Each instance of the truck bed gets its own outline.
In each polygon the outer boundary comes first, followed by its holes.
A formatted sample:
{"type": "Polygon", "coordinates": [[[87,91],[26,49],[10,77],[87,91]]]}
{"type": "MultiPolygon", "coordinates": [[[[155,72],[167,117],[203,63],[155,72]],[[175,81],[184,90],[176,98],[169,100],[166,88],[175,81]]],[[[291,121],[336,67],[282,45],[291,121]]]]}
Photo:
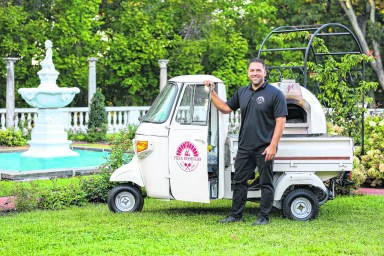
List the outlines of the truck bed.
{"type": "MultiPolygon", "coordinates": [[[[274,172],[330,172],[351,171],[353,167],[353,142],[351,138],[339,136],[322,135],[316,136],[294,135],[283,135],[279,143],[277,153],[274,164],[274,172]]],[[[226,139],[225,162],[226,167],[231,166],[234,172],[234,161],[236,156],[238,144],[238,134],[229,134],[226,139]]],[[[329,173],[328,175],[324,173],[322,174],[326,176],[334,176],[334,174],[329,173]]]]}

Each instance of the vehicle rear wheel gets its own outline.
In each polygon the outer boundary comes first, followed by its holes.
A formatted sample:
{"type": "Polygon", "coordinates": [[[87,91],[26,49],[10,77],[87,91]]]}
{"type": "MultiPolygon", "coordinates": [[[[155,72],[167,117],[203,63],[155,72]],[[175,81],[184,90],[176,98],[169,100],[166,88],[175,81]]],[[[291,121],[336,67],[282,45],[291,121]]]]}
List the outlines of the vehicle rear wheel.
{"type": "Polygon", "coordinates": [[[290,219],[303,221],[307,220],[314,219],[318,216],[320,208],[319,201],[316,195],[312,192],[306,189],[295,189],[288,194],[285,198],[283,202],[282,207],[283,216],[290,219]]]}
{"type": "Polygon", "coordinates": [[[108,205],[109,209],[113,212],[138,212],[142,210],[144,203],[144,199],[142,194],[140,190],[136,186],[132,185],[122,185],[112,188],[108,195],[108,205]]]}

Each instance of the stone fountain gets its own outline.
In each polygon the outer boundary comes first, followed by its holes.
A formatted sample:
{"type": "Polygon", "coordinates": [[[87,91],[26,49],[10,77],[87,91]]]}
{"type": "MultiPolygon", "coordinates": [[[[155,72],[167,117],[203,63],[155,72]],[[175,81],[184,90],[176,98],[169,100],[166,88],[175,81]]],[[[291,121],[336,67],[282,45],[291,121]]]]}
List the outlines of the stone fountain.
{"type": "Polygon", "coordinates": [[[21,88],[17,91],[28,104],[38,109],[37,113],[38,115],[34,123],[34,127],[31,134],[31,140],[27,142],[31,147],[21,155],[24,157],[47,158],[59,157],[78,156],[78,154],[70,149],[71,141],[68,140],[68,136],[64,129],[63,123],[64,117],[61,109],[71,103],[75,95],[80,92],[79,88],[61,88],[57,86],[56,81],[59,75],[54,66],[52,59],[52,42],[48,40],[45,42],[46,54],[44,59],[40,64],[43,68],[37,73],[41,81],[38,88],[21,88]]]}

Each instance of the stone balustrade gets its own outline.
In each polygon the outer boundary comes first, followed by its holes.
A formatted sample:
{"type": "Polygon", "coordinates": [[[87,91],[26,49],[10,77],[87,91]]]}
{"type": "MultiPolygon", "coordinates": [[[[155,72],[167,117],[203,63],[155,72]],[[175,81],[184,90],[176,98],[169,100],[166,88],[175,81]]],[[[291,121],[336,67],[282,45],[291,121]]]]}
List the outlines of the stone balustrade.
{"type": "MultiPolygon", "coordinates": [[[[133,106],[129,107],[106,107],[108,124],[108,133],[115,133],[122,129],[126,128],[130,124],[138,124],[139,122],[138,118],[144,114],[150,108],[146,106],[133,106]]],[[[89,107],[78,107],[74,108],[68,107],[61,109],[63,113],[63,123],[65,130],[70,130],[84,132],[87,130],[87,124],[89,120],[89,107]]],[[[17,130],[21,128],[32,129],[33,123],[37,116],[37,108],[16,108],[14,118],[14,128],[17,130]]],[[[6,109],[0,109],[0,130],[6,130],[6,109]]]]}

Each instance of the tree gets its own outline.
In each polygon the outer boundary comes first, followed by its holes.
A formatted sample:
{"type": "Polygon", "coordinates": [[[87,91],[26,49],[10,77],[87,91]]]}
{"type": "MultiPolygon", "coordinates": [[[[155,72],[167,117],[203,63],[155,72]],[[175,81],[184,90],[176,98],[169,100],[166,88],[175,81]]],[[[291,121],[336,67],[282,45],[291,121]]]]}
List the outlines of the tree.
{"type": "Polygon", "coordinates": [[[335,0],[324,0],[320,1],[316,0],[275,0],[273,5],[277,7],[277,15],[276,15],[280,25],[294,26],[297,25],[309,25],[331,23],[340,23],[345,24],[347,21],[339,5],[335,4],[335,0]]]}
{"type": "Polygon", "coordinates": [[[104,141],[107,131],[107,115],[105,103],[105,98],[102,93],[101,89],[98,89],[91,100],[91,105],[90,105],[88,126],[87,133],[87,140],[91,142],[100,141],[104,141]]]}
{"type": "Polygon", "coordinates": [[[371,66],[377,75],[380,85],[384,90],[384,73],[381,54],[381,46],[379,42],[384,39],[384,31],[381,23],[377,20],[376,13],[376,9],[381,10],[383,9],[381,1],[376,2],[375,0],[359,0],[355,1],[345,0],[338,0],[341,6],[345,12],[361,44],[363,52],[368,55],[371,55],[375,57],[369,62],[371,66]],[[353,2],[354,3],[359,6],[356,12],[353,6],[353,2]]]}
{"type": "Polygon", "coordinates": [[[103,57],[99,60],[100,66],[106,66],[105,71],[99,74],[100,86],[106,89],[106,96],[109,102],[114,105],[149,105],[157,95],[159,91],[159,84],[158,80],[159,68],[158,60],[166,57],[168,49],[173,47],[170,45],[175,37],[173,25],[169,20],[172,19],[171,10],[164,9],[165,2],[161,1],[156,1],[144,0],[139,2],[133,1],[107,1],[103,3],[101,11],[101,17],[104,23],[102,30],[109,49],[102,53],[103,57]]]}
{"type": "Polygon", "coordinates": [[[88,126],[90,128],[99,128],[103,125],[107,123],[107,115],[105,103],[105,98],[103,94],[102,93],[101,89],[97,89],[96,92],[91,100],[91,101],[88,126]]]}
{"type": "MultiPolygon", "coordinates": [[[[361,61],[366,61],[372,59],[363,54],[359,55],[351,55],[347,54],[337,61],[331,56],[328,57],[323,64],[316,64],[312,62],[308,63],[309,70],[314,72],[315,76],[313,78],[320,83],[321,92],[318,96],[324,107],[332,109],[327,115],[327,120],[340,127],[345,127],[345,136],[353,137],[355,142],[358,144],[361,142],[360,138],[362,138],[362,128],[361,124],[363,114],[366,110],[361,101],[364,95],[366,95],[369,90],[377,87],[377,82],[368,82],[361,80],[357,83],[351,85],[350,81],[350,72],[357,67],[360,66],[361,61]]],[[[368,98],[367,101],[373,100],[368,98]]]]}
{"type": "Polygon", "coordinates": [[[271,5],[271,1],[258,1],[254,0],[250,1],[236,0],[229,1],[223,0],[215,1],[214,10],[210,17],[210,21],[203,31],[202,36],[204,39],[206,47],[206,51],[203,56],[203,61],[204,69],[206,73],[215,75],[222,79],[227,86],[227,92],[230,96],[240,86],[248,83],[247,71],[247,64],[250,58],[255,57],[263,39],[269,31],[271,26],[275,26],[275,16],[276,8],[271,5]]]}
{"type": "MultiPolygon", "coordinates": [[[[331,0],[322,1],[310,0],[275,0],[274,6],[279,6],[277,16],[281,25],[311,25],[316,24],[339,23],[351,28],[357,36],[359,41],[362,44],[364,40],[370,45],[371,40],[369,35],[374,35],[377,37],[383,36],[383,31],[381,31],[382,23],[382,12],[378,12],[382,9],[381,1],[376,1],[376,8],[375,23],[376,29],[367,29],[369,24],[370,15],[371,4],[375,5],[375,1],[361,0],[347,0],[349,1],[339,0],[338,2],[331,0]],[[350,20],[355,15],[355,24],[358,23],[357,28],[362,30],[362,36],[358,36],[358,33],[350,20]],[[352,9],[347,9],[352,16],[346,14],[342,6],[348,7],[352,7],[352,9]],[[291,14],[295,12],[295,16],[291,14]],[[353,5],[355,9],[351,6],[353,5]]],[[[373,67],[367,66],[365,73],[365,79],[370,80],[377,80],[382,81],[379,76],[377,76],[373,67]]],[[[375,105],[375,98],[379,100],[383,100],[382,90],[380,85],[380,89],[376,91],[376,96],[372,90],[369,91],[369,94],[373,99],[372,105],[375,105]]],[[[370,55],[372,55],[373,51],[366,51],[363,49],[363,53],[370,55]]],[[[345,49],[349,49],[348,46],[344,46],[345,49]]],[[[376,41],[378,42],[382,41],[381,39],[376,41]]],[[[341,45],[345,44],[341,41],[341,45]]]]}
{"type": "Polygon", "coordinates": [[[157,1],[144,0],[139,2],[111,1],[104,1],[102,7],[103,30],[108,42],[109,49],[103,54],[104,58],[98,61],[107,68],[103,76],[101,87],[106,88],[106,98],[113,101],[113,105],[142,105],[150,104],[158,94],[159,87],[158,82],[159,67],[157,60],[165,58],[170,60],[168,67],[168,73],[170,77],[183,74],[213,74],[219,76],[231,89],[247,82],[246,75],[246,63],[250,56],[255,56],[255,45],[260,44],[263,37],[273,22],[269,23],[273,18],[272,12],[275,8],[268,6],[268,2],[233,0],[229,1],[219,0],[212,1],[198,0],[179,0],[157,1]],[[252,43],[252,50],[248,47],[252,43]]]}
{"type": "Polygon", "coordinates": [[[86,105],[88,93],[87,94],[88,74],[88,66],[87,57],[97,57],[103,51],[105,42],[102,40],[102,35],[98,32],[102,23],[98,17],[101,0],[54,0],[50,9],[45,13],[45,9],[41,9],[45,15],[48,25],[45,34],[46,39],[51,39],[56,50],[56,57],[54,60],[56,68],[60,73],[58,80],[58,85],[62,87],[78,87],[81,92],[76,96],[72,105],[82,106],[86,105]]]}
{"type": "MultiPolygon", "coordinates": [[[[32,85],[36,87],[39,85],[39,79],[36,74],[39,70],[37,66],[32,64],[32,59],[39,54],[44,58],[43,47],[39,50],[36,49],[36,42],[40,41],[43,36],[42,32],[46,27],[44,23],[40,20],[35,18],[31,18],[30,13],[21,6],[14,6],[10,3],[5,4],[0,4],[0,57],[1,55],[0,66],[1,71],[0,84],[5,88],[6,74],[5,62],[1,58],[8,57],[15,57],[19,58],[15,65],[15,86],[16,90],[22,86],[25,87],[32,87],[32,85]]],[[[15,93],[15,105],[20,107],[29,105],[21,98],[19,94],[15,93]]],[[[0,107],[5,107],[5,89],[3,89],[2,88],[0,98],[0,107]]],[[[41,43],[44,47],[44,42],[41,43]]]]}
{"type": "MultiPolygon", "coordinates": [[[[16,90],[21,87],[31,88],[39,86],[39,79],[36,74],[40,69],[39,63],[45,56],[44,42],[48,39],[53,42],[53,59],[56,68],[60,73],[57,83],[60,87],[79,87],[81,92],[70,105],[82,106],[86,105],[87,80],[88,76],[87,70],[88,64],[86,59],[102,52],[103,42],[99,33],[100,22],[97,17],[101,0],[32,0],[30,1],[6,1],[0,2],[0,56],[6,56],[19,57],[20,59],[15,66],[15,72],[16,90]]],[[[28,106],[16,92],[16,106],[21,107],[28,106]]],[[[4,63],[0,62],[2,72],[4,63]]],[[[0,97],[0,101],[5,99],[0,97]]]]}

